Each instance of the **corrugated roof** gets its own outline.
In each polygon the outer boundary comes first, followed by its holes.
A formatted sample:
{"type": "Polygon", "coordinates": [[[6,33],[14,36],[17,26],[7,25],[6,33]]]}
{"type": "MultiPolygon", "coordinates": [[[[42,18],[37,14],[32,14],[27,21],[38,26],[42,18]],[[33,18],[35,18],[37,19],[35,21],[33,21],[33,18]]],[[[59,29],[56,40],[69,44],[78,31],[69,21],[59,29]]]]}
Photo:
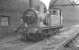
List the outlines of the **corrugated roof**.
{"type": "Polygon", "coordinates": [[[78,6],[79,4],[79,0],[51,0],[50,5],[53,6],[74,6],[74,5],[78,6]]]}
{"type": "Polygon", "coordinates": [[[71,4],[69,0],[59,0],[54,4],[58,4],[56,5],[61,4],[71,4]]]}
{"type": "Polygon", "coordinates": [[[79,3],[79,0],[56,0],[58,1],[54,0],[51,0],[51,4],[52,3],[55,1],[57,2],[54,4],[71,4],[73,1],[77,3],[78,1],[79,3]]]}

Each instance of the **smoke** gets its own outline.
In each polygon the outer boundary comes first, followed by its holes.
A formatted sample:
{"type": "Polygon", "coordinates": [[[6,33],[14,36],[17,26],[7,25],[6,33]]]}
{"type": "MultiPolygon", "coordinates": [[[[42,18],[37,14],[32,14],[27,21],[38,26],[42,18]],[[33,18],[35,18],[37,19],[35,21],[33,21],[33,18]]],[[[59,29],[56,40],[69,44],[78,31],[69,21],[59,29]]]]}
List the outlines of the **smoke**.
{"type": "Polygon", "coordinates": [[[50,1],[52,0],[39,0],[44,3],[47,9],[49,9],[50,1]]]}

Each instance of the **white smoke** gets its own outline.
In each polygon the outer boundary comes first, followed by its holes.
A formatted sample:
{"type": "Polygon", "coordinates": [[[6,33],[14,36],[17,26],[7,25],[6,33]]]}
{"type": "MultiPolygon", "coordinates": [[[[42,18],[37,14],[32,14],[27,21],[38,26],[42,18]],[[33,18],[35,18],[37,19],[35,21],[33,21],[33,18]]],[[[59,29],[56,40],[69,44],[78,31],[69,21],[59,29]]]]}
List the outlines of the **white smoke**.
{"type": "Polygon", "coordinates": [[[50,2],[52,0],[39,0],[44,3],[47,9],[49,8],[50,2]]]}

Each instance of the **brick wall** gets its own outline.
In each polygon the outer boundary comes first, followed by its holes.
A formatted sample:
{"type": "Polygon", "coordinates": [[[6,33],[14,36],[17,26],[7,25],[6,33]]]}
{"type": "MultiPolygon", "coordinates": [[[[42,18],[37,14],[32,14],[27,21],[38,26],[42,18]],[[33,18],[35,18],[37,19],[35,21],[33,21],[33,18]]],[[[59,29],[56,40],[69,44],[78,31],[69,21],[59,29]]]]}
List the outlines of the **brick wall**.
{"type": "MultiPolygon", "coordinates": [[[[0,15],[10,16],[10,22],[9,20],[10,24],[8,27],[0,27],[0,34],[2,32],[6,32],[14,29],[15,27],[16,29],[17,24],[15,23],[19,21],[16,19],[19,19],[19,17],[22,17],[23,12],[27,9],[29,8],[29,0],[0,0],[0,15]]],[[[38,0],[33,0],[33,6],[34,8],[37,4],[38,6],[38,0]]]]}

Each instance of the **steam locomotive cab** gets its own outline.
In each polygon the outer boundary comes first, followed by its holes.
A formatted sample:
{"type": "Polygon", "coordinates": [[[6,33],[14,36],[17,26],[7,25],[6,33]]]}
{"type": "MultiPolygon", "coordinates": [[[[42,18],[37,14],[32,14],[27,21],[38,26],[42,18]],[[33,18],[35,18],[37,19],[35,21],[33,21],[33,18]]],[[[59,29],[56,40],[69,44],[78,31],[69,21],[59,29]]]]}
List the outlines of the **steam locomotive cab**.
{"type": "Polygon", "coordinates": [[[25,32],[23,34],[23,39],[25,40],[29,39],[27,40],[38,41],[39,41],[51,36],[51,35],[55,35],[58,31],[59,33],[59,29],[60,29],[62,25],[62,21],[61,14],[59,9],[52,9],[47,12],[49,13],[46,13],[42,16],[46,17],[44,19],[40,18],[40,13],[39,15],[40,12],[33,9],[28,9],[28,10],[24,12],[23,16],[23,20],[25,27],[25,32]]]}
{"type": "Polygon", "coordinates": [[[62,26],[63,18],[61,12],[61,10],[57,8],[52,8],[54,9],[50,9],[48,14],[47,16],[47,20],[45,21],[47,21],[49,28],[50,26],[53,27],[58,27],[62,26]]]}

